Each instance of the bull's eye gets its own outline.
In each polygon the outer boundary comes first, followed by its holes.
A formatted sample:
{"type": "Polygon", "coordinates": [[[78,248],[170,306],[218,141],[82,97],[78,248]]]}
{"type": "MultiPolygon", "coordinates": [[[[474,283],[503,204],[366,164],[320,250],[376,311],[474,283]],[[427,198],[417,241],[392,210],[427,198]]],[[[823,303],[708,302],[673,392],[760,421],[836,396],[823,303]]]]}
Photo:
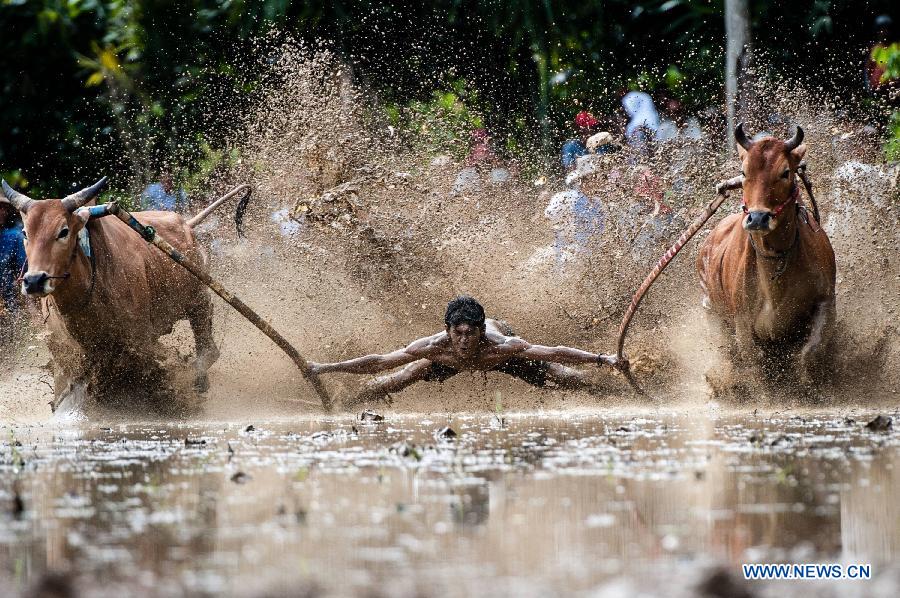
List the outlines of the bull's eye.
{"type": "Polygon", "coordinates": [[[59,231],[57,238],[59,240],[65,239],[68,235],[69,234],[69,230],[66,226],[59,231]]]}
{"type": "Polygon", "coordinates": [[[790,171],[791,170],[787,169],[782,173],[781,178],[786,179],[789,177],[790,171]]]}

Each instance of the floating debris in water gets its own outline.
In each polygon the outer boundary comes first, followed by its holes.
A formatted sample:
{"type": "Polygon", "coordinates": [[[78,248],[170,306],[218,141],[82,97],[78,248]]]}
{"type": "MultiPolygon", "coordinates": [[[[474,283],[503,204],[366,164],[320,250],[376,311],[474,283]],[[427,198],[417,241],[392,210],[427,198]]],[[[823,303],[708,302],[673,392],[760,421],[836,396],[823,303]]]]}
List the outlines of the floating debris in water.
{"type": "Polygon", "coordinates": [[[252,476],[241,471],[239,471],[232,475],[230,479],[233,482],[239,484],[244,484],[252,480],[252,476]]]}
{"type": "Polygon", "coordinates": [[[439,440],[445,440],[454,439],[458,437],[458,433],[449,426],[445,426],[439,430],[435,434],[435,438],[439,440]]]}
{"type": "Polygon", "coordinates": [[[254,432],[256,429],[252,424],[247,426],[246,427],[244,430],[244,432],[250,433],[248,432],[254,432]]]}
{"type": "Polygon", "coordinates": [[[15,489],[13,499],[12,514],[15,519],[20,519],[24,513],[25,509],[24,501],[21,496],[17,489],[16,491],[15,489]]]}
{"type": "Polygon", "coordinates": [[[505,429],[507,425],[506,419],[499,415],[495,415],[491,417],[490,423],[490,427],[494,429],[505,429]]]}
{"type": "Polygon", "coordinates": [[[207,443],[205,439],[201,439],[197,440],[188,438],[186,437],[184,440],[184,447],[197,446],[205,446],[207,443]]]}
{"type": "Polygon", "coordinates": [[[24,595],[28,598],[74,598],[79,595],[75,588],[71,575],[66,573],[48,572],[41,576],[31,588],[29,592],[24,595]]]}
{"type": "Polygon", "coordinates": [[[727,569],[721,568],[716,568],[708,574],[706,578],[697,585],[697,595],[712,598],[750,598],[754,595],[736,579],[730,573],[727,569]]]}
{"type": "Polygon", "coordinates": [[[364,410],[360,415],[359,419],[363,422],[381,422],[385,420],[384,416],[376,413],[369,410],[364,410]]]}
{"type": "Polygon", "coordinates": [[[396,444],[391,447],[390,450],[399,456],[404,458],[411,457],[417,461],[421,460],[422,456],[420,448],[414,444],[405,441],[396,444]]]}
{"type": "Polygon", "coordinates": [[[892,418],[881,415],[879,415],[865,425],[865,428],[873,432],[886,432],[892,430],[892,418]]]}
{"type": "Polygon", "coordinates": [[[786,443],[791,443],[791,438],[785,435],[780,435],[771,442],[770,445],[772,447],[778,446],[779,444],[786,443]]]}
{"type": "Polygon", "coordinates": [[[322,430],[324,431],[319,431],[312,434],[310,438],[313,440],[323,440],[331,438],[334,435],[330,431],[326,431],[322,430]]]}

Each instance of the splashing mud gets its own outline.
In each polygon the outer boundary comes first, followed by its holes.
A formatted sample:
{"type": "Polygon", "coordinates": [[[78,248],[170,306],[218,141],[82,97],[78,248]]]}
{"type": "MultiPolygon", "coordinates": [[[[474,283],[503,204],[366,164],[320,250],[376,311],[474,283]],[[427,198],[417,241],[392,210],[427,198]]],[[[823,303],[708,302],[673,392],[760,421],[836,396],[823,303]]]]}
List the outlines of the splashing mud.
{"type": "MultiPolygon", "coordinates": [[[[330,360],[390,349],[440,329],[445,302],[460,292],[478,297],[491,316],[506,319],[525,339],[607,352],[614,348],[616,329],[631,294],[670,242],[712,196],[715,182],[739,173],[739,164],[722,153],[722,127],[715,117],[703,119],[703,136],[602,156],[578,180],[582,192],[595,199],[591,235],[571,235],[577,223],[556,218],[550,200],[566,187],[546,167],[545,156],[501,160],[486,168],[464,160],[469,141],[464,135],[437,144],[428,123],[395,128],[350,68],[327,50],[289,43],[262,59],[270,75],[256,91],[256,102],[244,110],[231,145],[238,159],[209,180],[213,190],[237,182],[250,182],[256,191],[248,213],[249,239],[239,240],[213,221],[207,231],[215,274],[276,326],[311,360],[330,360]]],[[[748,129],[787,137],[793,122],[807,130],[809,171],[838,261],[838,340],[834,357],[835,380],[809,397],[791,391],[758,394],[760,402],[894,402],[900,353],[894,324],[900,294],[898,168],[879,161],[876,137],[866,127],[829,109],[818,94],[763,77],[748,116],[748,129]]],[[[627,346],[641,380],[667,401],[707,400],[707,372],[728,367],[721,361],[725,342],[705,319],[693,265],[702,232],[655,285],[637,316],[627,346]]],[[[261,408],[292,412],[309,408],[297,400],[315,398],[291,363],[259,333],[219,303],[215,334],[224,354],[211,371],[206,413],[221,418],[261,408]]],[[[424,384],[394,397],[397,410],[491,409],[498,393],[517,408],[597,405],[598,396],[535,390],[497,375],[461,376],[442,385],[424,384]]],[[[23,396],[34,398],[41,357],[26,358],[0,381],[3,411],[14,413],[23,396]]],[[[607,390],[603,403],[630,396],[624,381],[607,371],[595,373],[607,390]]],[[[328,386],[339,399],[354,393],[360,379],[350,376],[329,377],[328,386]]],[[[177,327],[168,345],[187,354],[186,335],[177,327]]],[[[737,208],[734,199],[723,206],[722,215],[737,208]]]]}
{"type": "MultiPolygon", "coordinates": [[[[607,351],[613,348],[616,330],[630,294],[672,240],[712,196],[714,183],[739,172],[738,162],[723,155],[714,121],[702,138],[661,144],[652,151],[628,150],[600,157],[580,179],[581,192],[595,198],[598,211],[593,234],[568,244],[559,235],[571,222],[554,227],[548,203],[561,186],[535,184],[538,160],[503,164],[513,175],[503,182],[457,158],[452,144],[441,153],[417,135],[398,133],[381,120],[377,105],[355,84],[348,68],[327,52],[281,48],[271,88],[266,89],[260,109],[250,112],[241,146],[266,211],[257,211],[258,233],[289,230],[272,248],[272,260],[258,256],[238,276],[265,281],[261,302],[270,291],[286,326],[299,325],[293,336],[311,358],[329,360],[390,349],[440,328],[443,304],[462,291],[480,298],[489,314],[509,320],[525,338],[607,351]],[[280,210],[290,221],[266,221],[280,210]]],[[[812,401],[856,401],[863,378],[867,396],[892,401],[899,355],[894,321],[900,285],[897,260],[899,225],[897,168],[879,161],[876,140],[864,126],[831,113],[816,94],[766,78],[748,118],[748,128],[787,137],[792,123],[801,123],[807,132],[809,168],[826,227],[837,253],[839,326],[833,384],[821,386],[812,401]]],[[[710,391],[703,376],[718,363],[725,343],[704,317],[693,265],[702,232],[657,284],[639,314],[628,351],[637,358],[637,373],[667,397],[705,398],[710,391]]],[[[532,391],[491,374],[489,384],[470,394],[471,378],[403,393],[395,398],[400,409],[485,408],[491,405],[490,387],[534,399],[536,405],[592,404],[597,399],[532,391]]],[[[759,397],[773,402],[811,400],[788,390],[759,397]]],[[[348,376],[332,385],[338,394],[348,392],[357,381],[348,376]]],[[[721,210],[723,215],[738,208],[734,199],[721,210]]],[[[612,394],[628,394],[618,380],[612,394]]]]}

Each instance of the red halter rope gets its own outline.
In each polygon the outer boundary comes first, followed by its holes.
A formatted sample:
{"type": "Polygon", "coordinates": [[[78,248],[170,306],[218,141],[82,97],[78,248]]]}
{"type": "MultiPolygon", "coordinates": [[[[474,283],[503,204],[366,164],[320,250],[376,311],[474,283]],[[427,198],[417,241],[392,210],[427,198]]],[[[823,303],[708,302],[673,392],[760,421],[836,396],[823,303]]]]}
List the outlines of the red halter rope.
{"type": "MultiPolygon", "coordinates": [[[[797,200],[799,196],[799,186],[794,182],[792,191],[788,198],[782,203],[777,206],[771,211],[774,218],[777,218],[786,207],[791,203],[797,200]]],[[[741,201],[741,208],[744,214],[750,213],[746,204],[744,196],[742,194],[741,201]]]]}

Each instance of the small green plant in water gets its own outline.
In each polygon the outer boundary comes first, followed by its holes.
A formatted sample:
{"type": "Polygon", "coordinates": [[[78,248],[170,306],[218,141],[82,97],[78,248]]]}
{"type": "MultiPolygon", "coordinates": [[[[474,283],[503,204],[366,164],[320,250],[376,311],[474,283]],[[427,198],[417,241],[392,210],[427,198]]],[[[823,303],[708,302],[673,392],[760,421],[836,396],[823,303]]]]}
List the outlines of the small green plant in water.
{"type": "Polygon", "coordinates": [[[788,465],[779,468],[776,472],[776,480],[777,484],[782,485],[787,484],[788,480],[792,473],[793,467],[792,465],[788,465]]]}
{"type": "Polygon", "coordinates": [[[15,473],[20,472],[24,467],[25,463],[24,458],[18,448],[21,444],[15,437],[14,431],[10,428],[9,437],[9,442],[11,450],[11,457],[12,463],[15,473]]]}

